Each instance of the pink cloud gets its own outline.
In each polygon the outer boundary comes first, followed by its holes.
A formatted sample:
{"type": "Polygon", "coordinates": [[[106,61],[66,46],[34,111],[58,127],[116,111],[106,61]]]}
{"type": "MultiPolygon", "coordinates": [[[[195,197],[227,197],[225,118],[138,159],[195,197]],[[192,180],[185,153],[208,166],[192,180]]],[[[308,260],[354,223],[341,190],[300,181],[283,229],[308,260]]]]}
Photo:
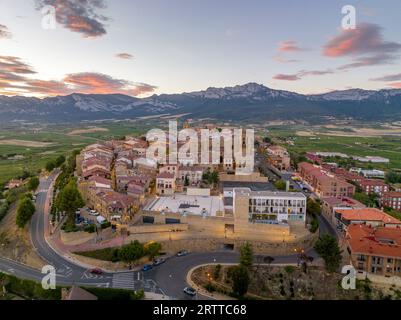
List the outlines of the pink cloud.
{"type": "Polygon", "coordinates": [[[56,21],[71,31],[83,34],[84,38],[93,38],[102,36],[106,34],[105,24],[104,23],[110,19],[98,13],[99,10],[107,8],[104,0],[79,0],[81,1],[73,0],[36,0],[37,9],[41,9],[48,5],[54,6],[56,13],[56,21]]]}
{"type": "Polygon", "coordinates": [[[390,83],[389,86],[393,88],[400,88],[401,90],[401,82],[393,82],[395,83],[390,83]]]}
{"type": "Polygon", "coordinates": [[[396,42],[391,42],[383,40],[383,37],[381,33],[381,27],[375,24],[367,23],[361,23],[354,29],[344,30],[338,35],[331,39],[323,48],[323,55],[330,57],[337,57],[349,55],[358,55],[370,53],[395,52],[401,49],[401,44],[396,42]]]}
{"type": "Polygon", "coordinates": [[[305,50],[298,46],[298,45],[296,41],[288,40],[290,41],[284,41],[280,43],[279,42],[279,46],[277,50],[280,52],[296,52],[305,50]]]}
{"type": "Polygon", "coordinates": [[[62,81],[52,80],[45,80],[28,77],[37,74],[30,66],[23,62],[18,57],[8,56],[0,56],[0,94],[12,95],[19,94],[29,94],[46,96],[57,95],[64,95],[74,93],[101,94],[114,94],[119,93],[134,96],[151,93],[155,91],[156,87],[145,83],[136,83],[128,80],[113,78],[112,76],[100,73],[89,72],[69,74],[64,77],[62,81]]]}

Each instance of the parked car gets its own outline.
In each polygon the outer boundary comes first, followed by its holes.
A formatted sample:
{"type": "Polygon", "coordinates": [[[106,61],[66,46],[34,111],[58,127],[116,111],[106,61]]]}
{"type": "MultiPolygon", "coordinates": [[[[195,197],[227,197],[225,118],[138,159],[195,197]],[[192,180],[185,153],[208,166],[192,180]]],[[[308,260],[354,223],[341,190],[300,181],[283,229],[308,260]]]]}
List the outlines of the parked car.
{"type": "Polygon", "coordinates": [[[95,210],[90,210],[89,214],[93,216],[99,216],[99,213],[95,210]]]}
{"type": "Polygon", "coordinates": [[[153,266],[157,266],[165,262],[166,260],[163,258],[159,258],[155,260],[154,259],[153,266]]]}
{"type": "Polygon", "coordinates": [[[179,257],[188,255],[189,252],[186,250],[182,250],[180,251],[176,254],[178,258],[179,257]]]}
{"type": "Polygon", "coordinates": [[[191,296],[195,296],[196,294],[196,290],[191,287],[186,287],[183,289],[184,293],[185,293],[191,296]]]}
{"type": "Polygon", "coordinates": [[[102,270],[99,268],[92,268],[94,269],[90,269],[89,272],[93,274],[99,275],[103,274],[103,270],[102,270]]]}
{"type": "Polygon", "coordinates": [[[151,264],[147,264],[143,266],[142,271],[146,272],[147,271],[152,269],[152,265],[151,264]]]}

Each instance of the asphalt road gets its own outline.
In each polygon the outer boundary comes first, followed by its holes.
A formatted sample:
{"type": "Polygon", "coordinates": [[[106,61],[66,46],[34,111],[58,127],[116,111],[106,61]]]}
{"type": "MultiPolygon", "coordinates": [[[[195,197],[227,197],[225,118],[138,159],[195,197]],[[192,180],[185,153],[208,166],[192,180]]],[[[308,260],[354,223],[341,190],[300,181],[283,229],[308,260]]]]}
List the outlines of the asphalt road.
{"type": "MultiPolygon", "coordinates": [[[[191,253],[183,257],[171,257],[164,263],[146,272],[135,272],[105,273],[101,275],[95,275],[90,273],[88,269],[75,263],[64,257],[52,249],[46,241],[44,234],[45,229],[44,224],[44,216],[45,204],[50,185],[55,178],[55,174],[50,176],[47,180],[41,180],[37,197],[36,204],[37,210],[32,219],[30,227],[32,242],[37,254],[41,256],[44,261],[55,267],[57,276],[56,277],[58,285],[72,285],[104,287],[120,288],[136,290],[142,288],[146,291],[161,293],[179,299],[191,299],[182,290],[187,285],[186,278],[188,271],[196,266],[207,263],[237,263],[239,254],[232,251],[226,251],[202,253],[191,253]]],[[[44,275],[39,271],[33,268],[5,258],[0,258],[0,270],[24,279],[32,279],[40,282],[44,275]]],[[[297,255],[291,255],[289,256],[275,256],[274,263],[297,263],[297,255]]],[[[316,256],[313,250],[306,254],[316,256]]],[[[330,232],[329,228],[324,227],[324,232],[330,232]]]]}

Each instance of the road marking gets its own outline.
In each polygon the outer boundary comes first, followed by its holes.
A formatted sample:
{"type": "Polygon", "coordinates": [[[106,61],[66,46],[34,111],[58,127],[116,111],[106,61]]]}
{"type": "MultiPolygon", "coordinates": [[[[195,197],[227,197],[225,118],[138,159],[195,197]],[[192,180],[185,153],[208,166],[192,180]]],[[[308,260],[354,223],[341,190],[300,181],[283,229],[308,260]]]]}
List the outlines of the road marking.
{"type": "MultiPolygon", "coordinates": [[[[135,290],[137,286],[136,285],[134,276],[135,278],[135,273],[131,272],[127,273],[117,273],[113,274],[112,285],[113,288],[128,289],[135,290]]],[[[138,272],[138,276],[139,278],[139,274],[138,272]]]]}

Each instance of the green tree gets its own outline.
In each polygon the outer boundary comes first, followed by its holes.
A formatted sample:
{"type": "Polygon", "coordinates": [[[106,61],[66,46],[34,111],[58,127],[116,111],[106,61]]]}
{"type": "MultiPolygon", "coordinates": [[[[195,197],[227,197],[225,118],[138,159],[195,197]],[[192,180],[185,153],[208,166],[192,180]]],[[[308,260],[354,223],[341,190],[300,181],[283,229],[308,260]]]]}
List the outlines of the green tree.
{"type": "Polygon", "coordinates": [[[32,201],[29,197],[22,197],[20,201],[19,202],[17,210],[16,223],[19,228],[23,228],[26,224],[32,217],[35,212],[35,207],[32,201]]]}
{"type": "Polygon", "coordinates": [[[156,242],[151,242],[151,243],[145,246],[146,255],[148,255],[150,259],[152,259],[158,255],[159,255],[160,252],[162,247],[160,243],[156,242]]]}
{"type": "Polygon", "coordinates": [[[319,255],[324,259],[325,263],[326,270],[329,272],[333,272],[337,271],[340,266],[342,259],[341,251],[338,245],[336,238],[330,235],[326,234],[321,237],[318,240],[315,244],[314,248],[319,255]]]}
{"type": "Polygon", "coordinates": [[[54,163],[56,167],[60,167],[66,160],[65,156],[63,155],[59,155],[61,156],[57,157],[54,163]]]}
{"type": "Polygon", "coordinates": [[[67,215],[66,228],[75,228],[75,214],[76,210],[83,206],[84,206],[84,202],[74,179],[70,179],[67,185],[61,190],[57,196],[55,203],[56,209],[61,212],[65,212],[67,215]]]}
{"type": "Polygon", "coordinates": [[[232,288],[233,292],[236,296],[241,298],[247,293],[250,281],[249,270],[245,267],[240,265],[233,267],[233,268],[231,272],[231,279],[233,283],[233,287],[232,288]]]}
{"type": "Polygon", "coordinates": [[[46,163],[45,168],[48,172],[50,172],[55,169],[56,166],[54,161],[50,160],[46,163]]]}
{"type": "Polygon", "coordinates": [[[32,191],[36,190],[38,187],[40,182],[38,177],[36,176],[32,177],[31,177],[28,183],[28,189],[32,191]]]}
{"type": "Polygon", "coordinates": [[[282,180],[277,180],[274,184],[274,185],[276,188],[277,189],[282,191],[286,190],[286,182],[282,180]]]}
{"type": "Polygon", "coordinates": [[[139,259],[145,255],[145,251],[144,247],[139,241],[135,240],[135,241],[123,246],[119,251],[119,258],[130,265],[135,261],[139,259]]]}
{"type": "Polygon", "coordinates": [[[356,200],[364,204],[368,207],[378,207],[378,195],[374,193],[368,195],[364,192],[356,192],[353,197],[356,200]]]}
{"type": "Polygon", "coordinates": [[[318,215],[320,214],[322,209],[321,210],[321,205],[316,201],[310,198],[307,201],[307,213],[313,215],[318,215]]]}
{"type": "Polygon", "coordinates": [[[248,242],[246,242],[240,249],[240,265],[246,268],[250,268],[252,266],[253,260],[253,252],[252,245],[248,242]]]}

